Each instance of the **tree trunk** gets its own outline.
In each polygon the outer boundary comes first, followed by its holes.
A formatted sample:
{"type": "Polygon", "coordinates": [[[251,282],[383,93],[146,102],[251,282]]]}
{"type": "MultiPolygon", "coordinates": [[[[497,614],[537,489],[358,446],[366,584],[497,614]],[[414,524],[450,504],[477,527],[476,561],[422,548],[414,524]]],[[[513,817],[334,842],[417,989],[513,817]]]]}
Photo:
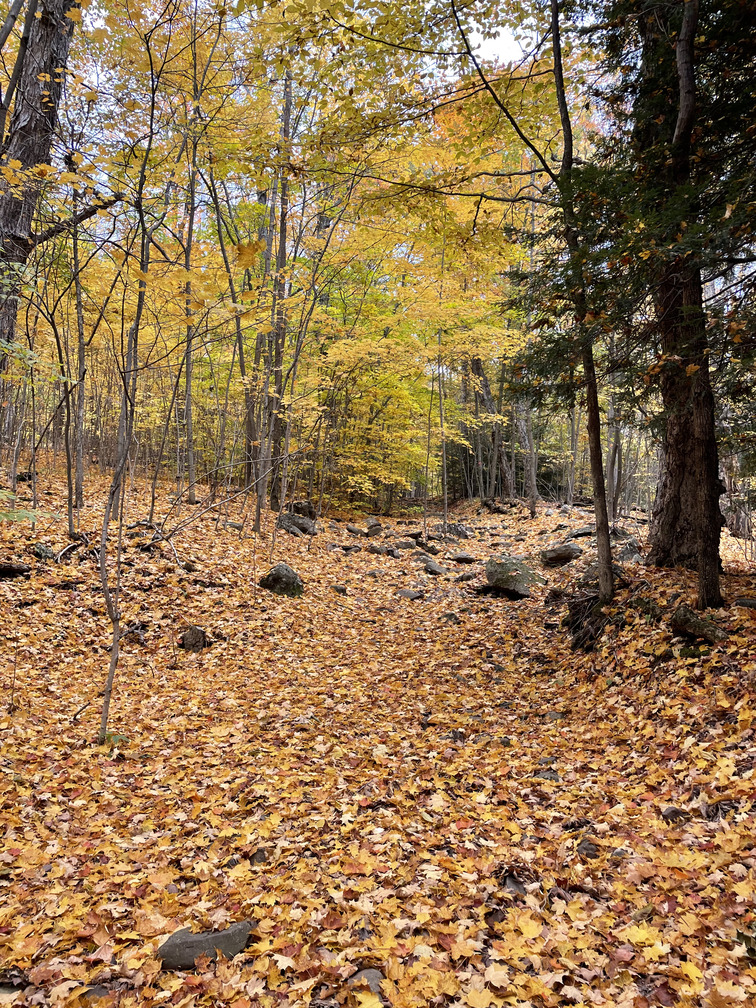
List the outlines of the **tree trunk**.
{"type": "MultiPolygon", "coordinates": [[[[21,171],[49,162],[65,71],[75,22],[65,14],[76,5],[69,0],[41,0],[27,15],[28,28],[27,45],[20,48],[17,63],[18,72],[15,93],[21,99],[14,102],[8,134],[2,147],[2,165],[19,162],[21,171]]],[[[0,269],[6,281],[11,280],[0,303],[0,346],[14,342],[18,293],[19,289],[15,274],[26,262],[33,248],[32,225],[43,183],[42,178],[32,177],[25,181],[20,195],[13,195],[5,182],[0,184],[0,269]]],[[[2,118],[4,123],[13,94],[9,87],[2,104],[2,118]]],[[[4,352],[0,357],[0,368],[6,360],[4,352]]]]}
{"type": "Polygon", "coordinates": [[[658,307],[662,337],[662,349],[667,358],[660,376],[660,388],[666,416],[665,434],[662,450],[662,468],[650,533],[650,562],[661,567],[684,566],[699,571],[699,609],[722,605],[719,580],[719,539],[724,520],[719,507],[719,499],[724,489],[719,477],[718,453],[715,432],[714,403],[709,373],[700,271],[695,264],[684,265],[678,262],[670,266],[662,282],[658,307]]]}
{"type": "MultiPolygon", "coordinates": [[[[500,470],[502,487],[501,492],[502,497],[512,497],[514,493],[514,482],[501,427],[501,422],[498,418],[494,421],[493,432],[493,442],[494,454],[492,483],[495,487],[495,471],[497,462],[500,470]]],[[[482,360],[478,357],[472,357],[470,361],[470,371],[478,380],[478,391],[481,397],[485,410],[493,416],[499,416],[499,411],[492,395],[489,382],[484,370],[482,360]]],[[[489,496],[493,496],[493,490],[489,487],[489,496]]]]}

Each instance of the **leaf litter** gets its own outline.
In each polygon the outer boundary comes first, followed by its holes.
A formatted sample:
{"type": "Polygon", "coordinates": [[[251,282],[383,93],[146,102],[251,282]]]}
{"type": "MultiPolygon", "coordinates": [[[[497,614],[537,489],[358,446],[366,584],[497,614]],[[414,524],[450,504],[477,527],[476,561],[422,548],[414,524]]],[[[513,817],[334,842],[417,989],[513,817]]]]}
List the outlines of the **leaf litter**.
{"type": "MultiPolygon", "coordinates": [[[[396,558],[327,548],[356,541],[338,525],[307,541],[269,530],[258,539],[222,526],[209,510],[169,544],[126,538],[122,600],[125,634],[107,745],[93,745],[109,637],[93,559],[82,549],[59,564],[29,558],[27,547],[45,535],[57,554],[66,545],[63,522],[52,518],[27,537],[18,527],[0,530],[3,558],[25,558],[33,570],[27,581],[0,582],[5,638],[2,650],[0,913],[0,1005],[228,1006],[240,1008],[425,1006],[730,1006],[756,1004],[756,850],[754,714],[756,635],[752,609],[733,607],[713,614],[730,637],[713,647],[674,638],[667,622],[677,604],[694,598],[693,574],[630,566],[601,638],[591,653],[572,652],[559,619],[591,552],[563,569],[539,568],[538,550],[566,532],[544,508],[533,521],[523,508],[494,516],[465,505],[453,514],[471,530],[463,548],[483,561],[503,544],[543,572],[549,583],[519,602],[476,594],[484,569],[448,559],[460,544],[441,544],[446,576],[428,576],[407,552],[396,558]],[[192,970],[165,970],[156,950],[174,932],[218,930],[253,921],[248,944],[234,959],[200,957],[192,970]],[[306,582],[303,598],[279,597],[256,587],[260,576],[277,561],[289,562],[306,582]],[[202,627],[210,645],[194,652],[176,645],[190,626],[202,627]],[[414,602],[396,594],[407,587],[423,591],[414,602]],[[454,580],[471,569],[477,581],[454,580]]],[[[754,594],[756,575],[727,540],[725,588],[730,596],[754,594]]],[[[383,519],[396,532],[422,524],[383,519]]],[[[84,514],[95,535],[95,509],[84,514]]]]}

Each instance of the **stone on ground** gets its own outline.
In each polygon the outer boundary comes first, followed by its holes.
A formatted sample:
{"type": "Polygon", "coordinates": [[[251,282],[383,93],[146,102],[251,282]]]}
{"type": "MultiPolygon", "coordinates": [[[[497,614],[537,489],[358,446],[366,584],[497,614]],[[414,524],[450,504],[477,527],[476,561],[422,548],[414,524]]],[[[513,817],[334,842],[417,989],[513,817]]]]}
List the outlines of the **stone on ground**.
{"type": "Polygon", "coordinates": [[[294,597],[301,596],[304,592],[304,583],[298,574],[288,565],[284,563],[277,563],[259,582],[260,587],[279,595],[294,597]]]}
{"type": "Polygon", "coordinates": [[[518,599],[530,597],[530,590],[533,586],[546,583],[545,579],[540,576],[521,560],[513,557],[501,556],[490,558],[486,565],[486,577],[489,585],[499,590],[512,599],[518,599]]]}
{"type": "Polygon", "coordinates": [[[229,959],[241,952],[245,948],[251,933],[256,928],[256,921],[244,921],[234,924],[222,931],[209,931],[194,933],[188,927],[175,932],[158,948],[157,955],[162,961],[164,969],[185,970],[194,968],[195,960],[200,956],[206,956],[212,960],[217,960],[219,952],[229,959]]]}

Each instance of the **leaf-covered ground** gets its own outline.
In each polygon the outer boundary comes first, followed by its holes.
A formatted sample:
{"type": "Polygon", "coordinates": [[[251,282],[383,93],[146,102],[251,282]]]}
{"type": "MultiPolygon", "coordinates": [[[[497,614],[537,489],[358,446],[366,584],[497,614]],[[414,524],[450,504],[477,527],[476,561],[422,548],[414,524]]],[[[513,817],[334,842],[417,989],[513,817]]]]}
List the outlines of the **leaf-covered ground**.
{"type": "MultiPolygon", "coordinates": [[[[674,640],[666,622],[675,604],[694,597],[692,576],[631,566],[604,639],[592,654],[571,652],[559,604],[544,601],[549,588],[570,588],[590,556],[545,574],[549,583],[522,602],[478,595],[451,562],[449,577],[420,576],[413,560],[327,550],[349,534],[328,528],[314,539],[253,537],[217,526],[217,512],[197,517],[170,545],[143,552],[144,539],[126,537],[123,604],[132,630],[124,639],[107,746],[93,746],[108,656],[108,632],[94,560],[81,550],[59,564],[31,559],[25,549],[34,541],[66,546],[62,519],[0,528],[0,559],[25,559],[33,569],[29,579],[0,582],[2,621],[0,748],[0,1003],[26,1005],[223,1006],[442,1006],[671,1005],[719,1007],[756,1004],[756,723],[756,624],[753,610],[732,606],[713,615],[731,636],[715,648],[674,640]],[[193,971],[163,971],[155,949],[177,928],[220,929],[243,919],[258,922],[247,949],[232,961],[200,962],[193,971]],[[307,583],[303,599],[280,598],[255,586],[272,557],[289,561],[307,583]],[[189,623],[203,627],[214,643],[197,655],[177,649],[176,640],[189,623]],[[384,976],[379,992],[347,979],[369,966],[384,976]],[[421,601],[399,599],[396,590],[423,584],[421,601]]],[[[482,515],[467,506],[453,516],[475,530],[463,546],[482,560],[503,550],[530,557],[565,534],[560,513],[482,515]]],[[[726,595],[756,595],[756,573],[735,541],[726,541],[726,595]]],[[[94,507],[82,526],[95,537],[99,512],[94,507]]],[[[145,515],[138,496],[130,505],[129,523],[145,515]]],[[[574,513],[569,527],[585,524],[587,514],[574,513]]]]}

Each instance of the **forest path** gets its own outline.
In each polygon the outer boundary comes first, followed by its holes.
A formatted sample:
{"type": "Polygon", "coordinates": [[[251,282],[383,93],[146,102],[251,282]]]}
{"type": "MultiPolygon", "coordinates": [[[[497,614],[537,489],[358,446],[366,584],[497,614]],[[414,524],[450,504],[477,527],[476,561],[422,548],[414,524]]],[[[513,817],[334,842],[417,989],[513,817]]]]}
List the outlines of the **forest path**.
{"type": "MultiPolygon", "coordinates": [[[[394,1006],[544,1004],[737,1004],[756,996],[756,977],[738,934],[752,934],[754,903],[754,758],[749,665],[729,643],[693,659],[664,658],[671,638],[626,606],[627,625],[592,655],[573,654],[542,595],[519,602],[475,595],[467,584],[427,579],[425,600],[411,603],[395,595],[415,577],[409,564],[356,553],[339,561],[316,541],[280,540],[275,559],[288,559],[307,581],[303,599],[279,598],[252,588],[264,565],[234,536],[194,532],[191,546],[203,565],[200,573],[177,572],[167,553],[129,567],[124,605],[143,628],[125,639],[108,746],[92,747],[95,705],[72,722],[73,712],[96,693],[107,660],[89,568],[37,568],[29,582],[1,586],[13,608],[16,711],[2,718],[2,814],[5,833],[0,860],[0,977],[28,985],[27,1004],[38,990],[58,992],[49,1003],[75,1005],[87,983],[98,983],[118,1004],[300,1005],[311,996],[374,1008],[384,996],[394,1006]],[[205,967],[189,980],[161,969],[154,949],[178,927],[220,928],[249,917],[260,923],[245,956],[233,965],[205,967]],[[174,650],[169,638],[184,621],[201,623],[215,643],[196,655],[174,650]],[[377,968],[385,979],[379,993],[343,982],[365,966],[377,968]]],[[[649,572],[645,592],[663,603],[686,585],[649,572]]],[[[466,545],[479,550],[492,538],[483,530],[466,545]]]]}

